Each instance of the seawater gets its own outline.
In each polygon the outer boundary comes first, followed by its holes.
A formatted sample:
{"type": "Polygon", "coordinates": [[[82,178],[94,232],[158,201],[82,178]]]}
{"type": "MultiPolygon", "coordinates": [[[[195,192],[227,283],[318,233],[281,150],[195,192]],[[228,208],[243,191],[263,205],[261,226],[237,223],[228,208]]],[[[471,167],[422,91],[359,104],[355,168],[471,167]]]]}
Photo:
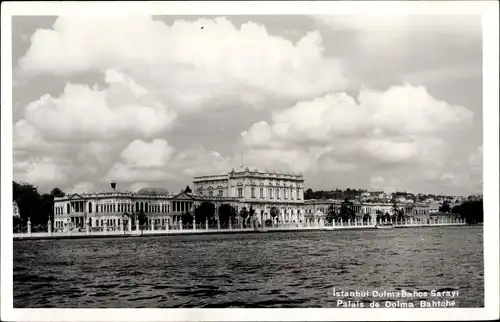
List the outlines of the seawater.
{"type": "MultiPolygon", "coordinates": [[[[365,302],[395,300],[391,295],[402,291],[414,294],[429,294],[433,291],[448,292],[457,291],[457,307],[484,307],[483,230],[481,226],[463,226],[380,230],[295,232],[215,235],[169,236],[121,238],[14,241],[14,307],[19,308],[123,308],[230,307],[336,307],[337,300],[365,302]],[[349,295],[340,297],[334,294],[333,289],[344,292],[349,295]],[[365,294],[358,298],[356,292],[365,294]]],[[[422,298],[410,298],[399,299],[416,302],[422,298]]]]}

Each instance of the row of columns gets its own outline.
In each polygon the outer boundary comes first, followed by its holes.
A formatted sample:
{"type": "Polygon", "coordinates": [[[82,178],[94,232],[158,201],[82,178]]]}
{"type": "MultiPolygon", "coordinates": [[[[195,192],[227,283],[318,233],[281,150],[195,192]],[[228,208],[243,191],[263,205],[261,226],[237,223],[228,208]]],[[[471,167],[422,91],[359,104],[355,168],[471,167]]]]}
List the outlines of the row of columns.
{"type": "Polygon", "coordinates": [[[191,211],[193,207],[193,202],[189,201],[171,201],[172,205],[173,212],[182,212],[191,211]]]}

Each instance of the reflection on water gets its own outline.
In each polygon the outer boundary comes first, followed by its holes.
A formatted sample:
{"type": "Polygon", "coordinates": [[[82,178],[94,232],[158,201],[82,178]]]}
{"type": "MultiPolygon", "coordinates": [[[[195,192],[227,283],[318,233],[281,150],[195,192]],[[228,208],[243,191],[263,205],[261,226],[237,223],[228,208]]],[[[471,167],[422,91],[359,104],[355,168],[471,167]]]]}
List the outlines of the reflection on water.
{"type": "MultiPolygon", "coordinates": [[[[444,227],[384,230],[332,231],[219,235],[177,236],[66,240],[14,241],[14,307],[61,307],[70,308],[125,307],[129,308],[154,307],[336,307],[337,298],[332,295],[333,287],[345,291],[366,290],[391,291],[404,289],[408,291],[459,290],[459,297],[455,299],[459,307],[483,307],[484,299],[482,227],[444,227]]],[[[372,298],[343,298],[347,300],[368,301],[372,298]]]]}

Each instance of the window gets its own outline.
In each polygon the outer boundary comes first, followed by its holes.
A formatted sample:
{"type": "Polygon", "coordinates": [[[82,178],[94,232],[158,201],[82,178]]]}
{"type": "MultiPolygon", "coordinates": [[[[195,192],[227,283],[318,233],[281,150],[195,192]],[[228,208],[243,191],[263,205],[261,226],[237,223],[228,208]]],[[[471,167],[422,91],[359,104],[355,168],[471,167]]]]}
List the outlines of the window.
{"type": "Polygon", "coordinates": [[[280,191],[278,187],[276,190],[276,198],[279,199],[280,199],[280,191]]]}
{"type": "Polygon", "coordinates": [[[92,204],[90,201],[88,205],[89,213],[92,213],[92,204]]]}
{"type": "Polygon", "coordinates": [[[264,198],[264,189],[262,186],[260,189],[260,198],[264,198]]]}
{"type": "Polygon", "coordinates": [[[255,198],[255,189],[253,186],[251,189],[251,197],[254,198],[255,198]]]}
{"type": "Polygon", "coordinates": [[[284,199],[287,199],[287,188],[284,188],[284,199]]]}
{"type": "Polygon", "coordinates": [[[270,199],[273,199],[273,188],[271,188],[273,187],[269,188],[269,195],[270,199]]]}
{"type": "Polygon", "coordinates": [[[218,195],[221,197],[223,197],[223,191],[221,188],[218,192],[218,195]]]}
{"type": "Polygon", "coordinates": [[[211,189],[209,192],[209,196],[213,196],[213,192],[211,189]]]}
{"type": "Polygon", "coordinates": [[[297,196],[296,195],[297,198],[295,199],[300,200],[300,191],[298,188],[296,192],[297,196]]]}
{"type": "Polygon", "coordinates": [[[238,197],[243,197],[243,188],[239,188],[237,189],[238,195],[238,197]]]}

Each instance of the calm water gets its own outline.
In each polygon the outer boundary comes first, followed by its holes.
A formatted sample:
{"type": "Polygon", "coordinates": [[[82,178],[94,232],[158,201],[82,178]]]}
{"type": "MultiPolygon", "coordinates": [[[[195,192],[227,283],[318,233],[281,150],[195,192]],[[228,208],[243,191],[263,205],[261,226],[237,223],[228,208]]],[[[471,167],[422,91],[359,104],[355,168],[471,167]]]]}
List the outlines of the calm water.
{"type": "MultiPolygon", "coordinates": [[[[218,235],[66,240],[14,241],[14,307],[63,307],[68,308],[129,307],[337,307],[337,298],[332,295],[333,288],[346,291],[364,290],[391,291],[402,289],[409,291],[458,290],[457,307],[484,307],[483,254],[482,227],[444,227],[380,230],[218,235]]],[[[373,298],[344,298],[344,299],[367,301],[373,298]]]]}

